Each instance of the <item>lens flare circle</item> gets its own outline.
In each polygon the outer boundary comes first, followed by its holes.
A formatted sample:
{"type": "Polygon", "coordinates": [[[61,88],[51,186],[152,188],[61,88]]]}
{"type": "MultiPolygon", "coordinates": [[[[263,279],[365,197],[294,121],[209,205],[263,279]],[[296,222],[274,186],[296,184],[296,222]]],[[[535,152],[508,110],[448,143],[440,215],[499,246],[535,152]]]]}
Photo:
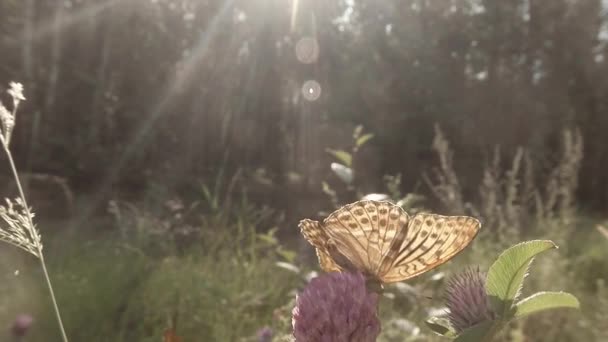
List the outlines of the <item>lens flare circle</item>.
{"type": "Polygon", "coordinates": [[[304,64],[311,64],[316,62],[318,58],[319,54],[319,47],[318,43],[316,39],[312,37],[304,37],[299,40],[296,44],[295,49],[296,56],[299,61],[304,64]]]}
{"type": "Polygon", "coordinates": [[[318,100],[321,95],[321,86],[317,81],[313,80],[307,80],[302,86],[302,94],[305,99],[309,101],[314,101],[318,100]]]}

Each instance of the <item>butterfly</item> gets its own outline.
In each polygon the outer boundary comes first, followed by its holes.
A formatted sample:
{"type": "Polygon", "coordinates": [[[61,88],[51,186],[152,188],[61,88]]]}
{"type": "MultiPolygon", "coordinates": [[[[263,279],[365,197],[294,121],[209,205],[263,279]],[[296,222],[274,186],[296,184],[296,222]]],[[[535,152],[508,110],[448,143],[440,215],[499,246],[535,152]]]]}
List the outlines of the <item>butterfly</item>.
{"type": "Polygon", "coordinates": [[[361,271],[370,279],[381,283],[389,283],[403,281],[424,273],[446,262],[469,245],[479,231],[481,224],[476,218],[465,216],[445,216],[428,213],[419,213],[410,217],[401,207],[386,201],[362,200],[342,207],[331,214],[321,222],[305,219],[298,224],[304,238],[315,247],[321,268],[326,272],[361,271]]]}

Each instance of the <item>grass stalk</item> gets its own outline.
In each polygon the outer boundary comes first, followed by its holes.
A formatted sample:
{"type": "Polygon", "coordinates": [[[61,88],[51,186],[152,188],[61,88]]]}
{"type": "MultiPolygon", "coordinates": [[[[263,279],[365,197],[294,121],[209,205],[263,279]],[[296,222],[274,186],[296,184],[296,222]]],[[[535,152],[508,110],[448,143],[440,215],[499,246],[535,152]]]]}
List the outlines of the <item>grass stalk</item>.
{"type": "Polygon", "coordinates": [[[19,95],[12,93],[14,104],[12,112],[13,125],[5,125],[4,130],[0,136],[0,141],[6,153],[9,164],[18,189],[19,195],[23,205],[27,218],[27,226],[26,228],[31,238],[36,249],[36,255],[40,262],[52,302],[62,337],[63,342],[68,342],[68,340],[52,285],[50,278],[42,252],[43,246],[39,238],[32,218],[33,216],[27,203],[26,198],[12,154],[9,147],[10,142],[10,138],[16,117],[16,114],[19,102],[19,95]]]}

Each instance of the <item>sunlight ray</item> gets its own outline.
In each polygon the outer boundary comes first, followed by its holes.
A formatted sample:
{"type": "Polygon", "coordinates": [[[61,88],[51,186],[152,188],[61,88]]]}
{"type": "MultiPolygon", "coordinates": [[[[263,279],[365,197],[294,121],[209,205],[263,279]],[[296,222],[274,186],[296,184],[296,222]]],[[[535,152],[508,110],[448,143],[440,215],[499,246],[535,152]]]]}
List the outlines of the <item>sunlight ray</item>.
{"type": "Polygon", "coordinates": [[[293,33],[295,28],[297,15],[298,14],[299,0],[293,0],[292,3],[291,14],[290,25],[290,29],[293,33]]]}
{"type": "Polygon", "coordinates": [[[99,189],[96,197],[91,204],[89,210],[85,210],[80,220],[86,220],[92,210],[99,206],[105,195],[129,161],[140,149],[144,145],[148,134],[151,130],[157,120],[161,117],[180,89],[188,86],[197,67],[205,57],[208,51],[209,44],[217,34],[220,21],[226,19],[230,14],[229,10],[232,8],[233,0],[228,0],[222,6],[213,18],[206,31],[201,36],[198,42],[192,50],[191,54],[183,58],[183,66],[168,83],[165,91],[165,95],[160,97],[153,111],[133,135],[121,155],[114,163],[108,174],[99,189]]]}
{"type": "MultiPolygon", "coordinates": [[[[67,29],[86,20],[89,20],[100,12],[120,2],[119,0],[109,0],[105,1],[101,1],[94,5],[88,6],[82,9],[71,11],[62,18],[61,22],[58,23],[53,17],[37,26],[29,36],[30,39],[35,40],[43,39],[50,35],[67,29]]],[[[22,42],[15,42],[20,44],[22,42]]]]}

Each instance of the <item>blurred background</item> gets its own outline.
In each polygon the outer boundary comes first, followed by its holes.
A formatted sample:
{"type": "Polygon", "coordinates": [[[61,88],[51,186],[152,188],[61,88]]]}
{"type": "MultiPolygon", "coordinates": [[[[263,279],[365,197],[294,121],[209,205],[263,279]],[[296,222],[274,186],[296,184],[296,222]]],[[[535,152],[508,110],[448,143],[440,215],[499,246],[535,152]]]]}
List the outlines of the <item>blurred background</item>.
{"type": "MultiPolygon", "coordinates": [[[[568,290],[584,304],[581,312],[553,312],[516,323],[501,337],[505,341],[604,341],[608,339],[608,238],[600,233],[608,212],[608,0],[254,0],[55,0],[0,0],[0,89],[5,106],[12,104],[5,92],[10,81],[22,82],[27,100],[20,105],[11,147],[44,241],[46,257],[72,341],[159,341],[171,325],[185,341],[261,341],[260,330],[280,341],[288,333],[293,296],[317,267],[313,249],[300,238],[296,223],[303,218],[318,219],[341,205],[363,198],[390,199],[412,213],[421,210],[480,217],[485,227],[470,249],[453,262],[409,283],[389,288],[383,304],[383,341],[431,341],[436,339],[422,323],[431,310],[440,308],[444,278],[468,264],[486,268],[503,248],[525,239],[552,239],[562,247],[552,256],[538,258],[540,272],[528,279],[530,290],[568,290]],[[411,292],[430,293],[434,300],[422,299],[411,292]]],[[[6,323],[6,336],[15,317],[24,313],[34,318],[27,341],[59,341],[59,336],[37,262],[9,245],[0,246],[0,321],[6,323]]],[[[14,196],[15,187],[4,155],[0,184],[4,197],[14,196]]]]}

